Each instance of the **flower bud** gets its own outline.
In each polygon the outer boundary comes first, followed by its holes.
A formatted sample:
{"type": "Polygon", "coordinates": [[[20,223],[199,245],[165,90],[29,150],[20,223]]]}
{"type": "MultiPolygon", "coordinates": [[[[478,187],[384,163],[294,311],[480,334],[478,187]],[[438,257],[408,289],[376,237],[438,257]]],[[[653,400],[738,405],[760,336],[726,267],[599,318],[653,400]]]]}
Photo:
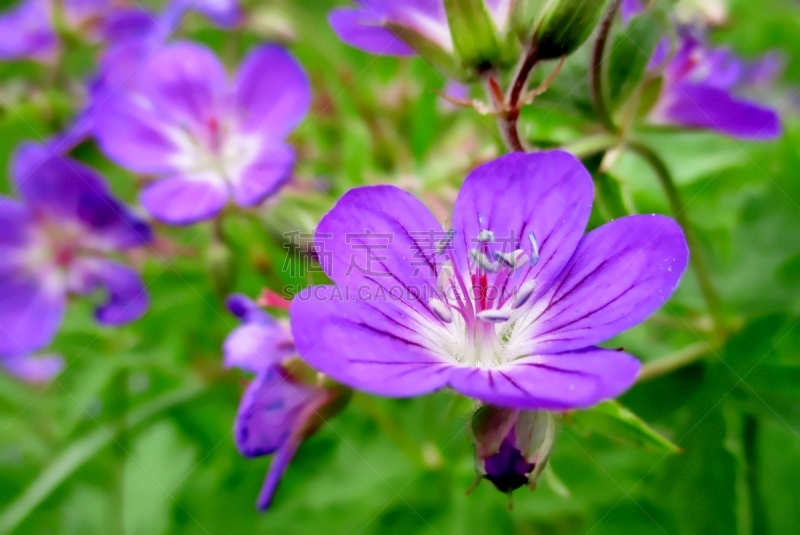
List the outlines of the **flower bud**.
{"type": "Polygon", "coordinates": [[[501,63],[502,55],[500,40],[497,29],[483,0],[443,0],[446,11],[454,48],[464,68],[481,72],[501,63]]]}
{"type": "Polygon", "coordinates": [[[554,59],[573,53],[588,39],[608,7],[610,0],[551,0],[547,5],[534,34],[534,44],[537,48],[538,57],[543,60],[554,59]]]}
{"type": "Polygon", "coordinates": [[[473,417],[472,426],[476,449],[476,470],[479,477],[489,480],[501,492],[508,493],[526,485],[532,490],[536,487],[537,481],[547,462],[555,439],[556,427],[554,418],[551,413],[540,411],[522,411],[500,408],[487,405],[478,410],[473,417]]]}

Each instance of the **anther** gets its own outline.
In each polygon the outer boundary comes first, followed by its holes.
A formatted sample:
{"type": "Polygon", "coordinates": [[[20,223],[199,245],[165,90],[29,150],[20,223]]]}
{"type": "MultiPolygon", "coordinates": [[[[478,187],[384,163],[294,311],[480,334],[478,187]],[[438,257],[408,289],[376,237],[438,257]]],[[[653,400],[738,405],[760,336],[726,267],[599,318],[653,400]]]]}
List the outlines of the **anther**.
{"type": "Polygon", "coordinates": [[[473,262],[485,270],[492,273],[496,272],[498,267],[497,263],[493,262],[488,258],[486,254],[476,249],[469,251],[473,262]]]}
{"type": "Polygon", "coordinates": [[[528,256],[523,250],[519,249],[518,250],[505,254],[498,251],[494,255],[496,260],[506,267],[514,270],[524,265],[528,260],[528,256]]]}
{"type": "Polygon", "coordinates": [[[528,301],[532,295],[536,288],[536,283],[535,279],[530,281],[526,282],[520,287],[515,296],[513,301],[512,308],[516,309],[520,307],[528,301]]]}
{"type": "Polygon", "coordinates": [[[452,323],[453,319],[452,313],[448,306],[443,302],[436,298],[431,298],[429,301],[429,305],[437,317],[442,321],[446,323],[452,323]]]}
{"type": "Polygon", "coordinates": [[[493,232],[488,230],[480,230],[477,238],[479,242],[486,243],[490,243],[494,242],[495,237],[493,232]]]}
{"type": "Polygon", "coordinates": [[[538,263],[540,255],[539,252],[539,248],[534,232],[530,231],[528,235],[531,246],[531,255],[530,262],[532,266],[536,265],[538,263]]]}
{"type": "Polygon", "coordinates": [[[512,314],[508,311],[498,310],[494,309],[480,311],[476,316],[479,320],[490,323],[500,323],[507,322],[510,318],[512,314]]]}

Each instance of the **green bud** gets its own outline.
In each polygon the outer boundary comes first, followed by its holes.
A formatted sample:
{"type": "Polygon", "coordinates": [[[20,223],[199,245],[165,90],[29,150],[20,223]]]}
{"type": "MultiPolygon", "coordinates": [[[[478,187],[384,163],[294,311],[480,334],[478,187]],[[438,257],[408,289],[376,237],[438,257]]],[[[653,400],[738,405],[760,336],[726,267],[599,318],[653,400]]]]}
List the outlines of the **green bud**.
{"type": "Polygon", "coordinates": [[[512,13],[511,22],[513,30],[522,42],[529,42],[536,26],[541,17],[544,8],[548,0],[517,0],[514,5],[514,9],[512,13]]]}
{"type": "Polygon", "coordinates": [[[452,38],[455,50],[463,67],[467,69],[481,72],[503,63],[503,52],[498,31],[483,0],[444,0],[444,5],[446,10],[452,38]]]}
{"type": "Polygon", "coordinates": [[[534,44],[537,48],[538,57],[543,60],[554,59],[573,53],[586,41],[593,31],[610,4],[610,0],[550,0],[535,31],[534,38],[534,44]]]}

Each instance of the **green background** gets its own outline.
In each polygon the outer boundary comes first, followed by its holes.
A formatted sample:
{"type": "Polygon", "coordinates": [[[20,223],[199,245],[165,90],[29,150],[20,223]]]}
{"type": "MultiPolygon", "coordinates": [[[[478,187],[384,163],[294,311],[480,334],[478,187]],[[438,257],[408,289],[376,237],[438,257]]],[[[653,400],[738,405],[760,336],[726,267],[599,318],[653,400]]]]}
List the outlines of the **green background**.
{"type": "MultiPolygon", "coordinates": [[[[214,224],[204,223],[183,229],[158,226],[158,246],[133,259],[144,271],[153,306],[142,320],[119,330],[93,324],[90,300],[75,301],[51,349],[65,356],[67,369],[47,386],[30,386],[0,375],[0,531],[16,525],[15,533],[58,534],[262,533],[389,534],[425,533],[616,534],[800,534],[800,169],[800,124],[795,97],[800,85],[800,9],[794,0],[731,0],[729,23],[712,37],[749,58],[776,48],[788,60],[785,75],[766,99],[783,110],[785,135],[773,143],[746,143],[708,133],[652,132],[636,134],[664,158],[676,179],[707,257],[732,333],[720,341],[710,334],[694,274],[688,273],[672,301],[650,321],[611,342],[648,362],[693,349],[705,358],[665,376],[635,386],[620,401],[684,451],[670,455],[563,425],[550,464],[570,496],[548,479],[534,492],[517,491],[511,513],[505,497],[485,481],[471,496],[464,493],[474,477],[468,403],[445,392],[409,400],[387,400],[357,394],[348,407],[302,446],[267,514],[257,514],[254,503],[270,459],[248,460],[237,454],[230,431],[247,376],[221,368],[221,343],[237,322],[224,310],[222,296],[233,289],[254,296],[264,287],[306,284],[310,279],[284,272],[284,231],[310,230],[341,193],[359,184],[392,182],[415,192],[433,207],[447,207],[470,168],[504,151],[493,119],[468,109],[450,109],[437,95],[447,81],[423,61],[374,57],[341,44],[325,22],[331,0],[283,1],[252,4],[260,25],[223,33],[195,15],[182,26],[182,35],[212,46],[231,70],[250,47],[264,40],[284,40],[309,72],[314,92],[314,108],[291,138],[299,153],[294,184],[263,210],[245,214],[229,213],[220,222],[228,257],[209,254],[214,224]]],[[[0,169],[6,169],[14,147],[22,140],[40,140],[66,126],[77,105],[75,84],[92,73],[96,49],[73,43],[56,74],[36,63],[0,63],[0,169]]],[[[523,114],[522,128],[530,140],[545,146],[572,143],[585,135],[590,121],[586,50],[572,57],[552,89],[523,114]]],[[[670,213],[655,177],[635,156],[623,153],[612,169],[612,182],[635,211],[670,213]]],[[[118,195],[135,203],[136,178],[107,161],[92,143],[85,143],[73,155],[104,172],[118,195]]],[[[615,214],[613,208],[599,206],[591,221],[594,227],[615,214]]],[[[7,195],[11,189],[5,176],[0,186],[7,195]]]]}

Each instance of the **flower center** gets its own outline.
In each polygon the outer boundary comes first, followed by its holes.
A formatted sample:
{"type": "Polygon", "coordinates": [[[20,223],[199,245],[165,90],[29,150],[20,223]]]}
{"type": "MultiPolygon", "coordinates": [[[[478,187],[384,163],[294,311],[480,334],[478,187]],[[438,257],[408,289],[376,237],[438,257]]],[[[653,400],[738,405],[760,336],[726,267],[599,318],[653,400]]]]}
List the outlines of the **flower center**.
{"type": "MultiPolygon", "coordinates": [[[[522,249],[507,247],[498,249],[489,245],[495,242],[495,235],[489,230],[482,230],[474,241],[476,247],[470,250],[466,273],[460,273],[457,262],[448,261],[440,270],[437,283],[439,295],[428,300],[430,308],[445,326],[444,339],[437,340],[437,347],[445,349],[449,356],[460,363],[490,367],[499,365],[519,357],[513,353],[509,344],[517,321],[530,307],[523,307],[530,299],[536,288],[535,280],[526,281],[517,275],[539,261],[539,248],[534,233],[529,233],[527,237],[530,243],[530,254],[522,249]]],[[[441,251],[448,245],[454,234],[451,230],[446,239],[448,243],[440,247],[441,251]]]]}
{"type": "Polygon", "coordinates": [[[185,176],[229,182],[236,180],[241,174],[258,156],[261,146],[261,138],[256,135],[250,135],[237,131],[230,122],[212,115],[200,129],[180,128],[171,129],[169,136],[178,149],[172,160],[173,165],[183,171],[185,176]]]}

